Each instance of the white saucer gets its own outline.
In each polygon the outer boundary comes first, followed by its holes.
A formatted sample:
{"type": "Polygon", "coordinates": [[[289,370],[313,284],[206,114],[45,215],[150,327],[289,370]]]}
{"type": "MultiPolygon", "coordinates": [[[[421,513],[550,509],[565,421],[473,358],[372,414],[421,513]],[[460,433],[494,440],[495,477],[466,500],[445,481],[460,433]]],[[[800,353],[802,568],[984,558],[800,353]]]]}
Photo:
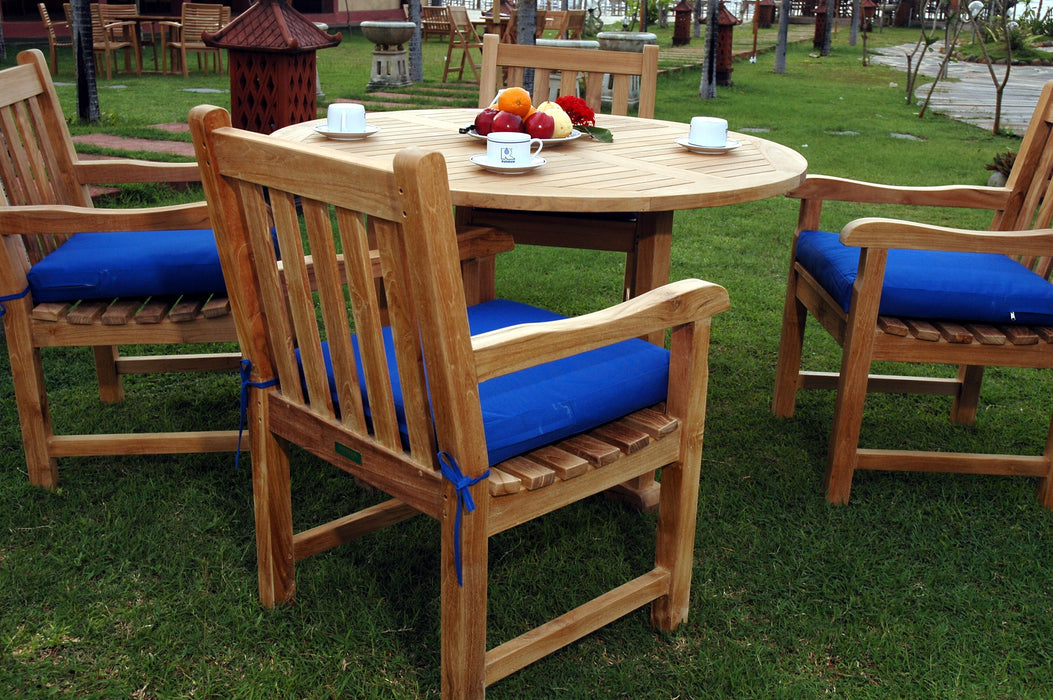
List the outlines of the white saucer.
{"type": "Polygon", "coordinates": [[[690,143],[687,137],[676,138],[676,143],[681,146],[694,153],[709,154],[722,154],[738,148],[741,144],[737,141],[728,138],[724,147],[715,147],[695,145],[690,143]]]}
{"type": "Polygon", "coordinates": [[[520,174],[529,172],[538,168],[548,162],[543,158],[539,156],[534,156],[531,163],[526,165],[495,165],[490,163],[488,159],[488,155],[484,153],[471,156],[470,159],[472,163],[490,172],[501,174],[520,174]]]}
{"type": "MultiPolygon", "coordinates": [[[[571,134],[565,137],[560,138],[540,139],[546,148],[557,147],[566,143],[574,141],[584,135],[582,131],[572,130],[571,134]]],[[[470,136],[475,139],[483,141],[487,141],[487,136],[481,135],[472,128],[466,132],[470,136]]]]}
{"type": "Polygon", "coordinates": [[[314,126],[314,130],[327,138],[335,140],[360,140],[368,137],[380,131],[379,127],[373,125],[367,124],[364,132],[330,132],[325,124],[314,126]]]}

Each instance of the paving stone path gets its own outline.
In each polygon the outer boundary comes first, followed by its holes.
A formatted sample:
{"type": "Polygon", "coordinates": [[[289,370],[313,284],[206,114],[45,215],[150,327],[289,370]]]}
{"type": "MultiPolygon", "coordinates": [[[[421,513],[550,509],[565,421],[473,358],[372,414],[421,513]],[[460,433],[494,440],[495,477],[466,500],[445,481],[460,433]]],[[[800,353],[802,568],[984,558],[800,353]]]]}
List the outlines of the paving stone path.
{"type": "MultiPolygon", "coordinates": [[[[993,129],[996,90],[987,65],[982,63],[952,61],[948,64],[946,77],[937,81],[930,100],[928,109],[988,130],[993,129]]],[[[1023,135],[1036,105],[1043,85],[1047,81],[1053,79],[1053,67],[1039,66],[1012,66],[1008,83],[1004,91],[1000,127],[1019,136],[1023,135]]],[[[907,68],[907,56],[915,49],[912,44],[880,49],[871,54],[873,64],[889,66],[905,72],[907,68]]],[[[938,42],[926,52],[921,64],[920,75],[929,78],[937,77],[940,63],[943,59],[942,42],[938,42]]],[[[915,89],[915,96],[919,103],[928,95],[933,80],[920,80],[921,85],[915,89]]],[[[993,70],[1000,83],[1005,76],[1005,66],[996,65],[993,70]]]]}

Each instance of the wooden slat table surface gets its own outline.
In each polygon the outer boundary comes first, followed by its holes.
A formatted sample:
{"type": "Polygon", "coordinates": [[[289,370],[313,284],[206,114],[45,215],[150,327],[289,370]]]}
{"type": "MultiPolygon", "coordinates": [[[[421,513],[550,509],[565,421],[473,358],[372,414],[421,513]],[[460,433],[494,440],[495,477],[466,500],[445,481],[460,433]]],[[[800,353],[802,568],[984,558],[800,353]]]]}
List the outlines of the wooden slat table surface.
{"type": "Polygon", "coordinates": [[[557,147],[546,147],[541,154],[547,165],[524,175],[492,174],[470,163],[469,156],[485,152],[485,142],[457,132],[459,128],[472,123],[478,109],[439,109],[369,113],[366,120],[381,131],[360,141],[334,141],[319,134],[313,127],[325,124],[324,119],[290,126],[274,132],[273,136],[391,162],[396,151],[414,145],[443,152],[446,158],[454,205],[538,211],[589,212],[658,212],[735,204],[783,194],[802,182],[808,162],[792,149],[752,135],[729,133],[742,147],[722,155],[703,155],[690,152],[675,144],[675,139],[687,136],[688,124],[608,115],[597,115],[597,125],[611,129],[615,143],[603,143],[584,137],[557,147]]]}

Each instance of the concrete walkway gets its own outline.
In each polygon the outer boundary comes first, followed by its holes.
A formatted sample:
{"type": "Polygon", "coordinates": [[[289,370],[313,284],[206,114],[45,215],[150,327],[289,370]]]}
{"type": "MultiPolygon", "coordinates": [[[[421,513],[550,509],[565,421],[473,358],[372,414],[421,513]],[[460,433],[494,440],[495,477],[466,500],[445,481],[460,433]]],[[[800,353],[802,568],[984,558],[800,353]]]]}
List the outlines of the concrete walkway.
{"type": "MultiPolygon", "coordinates": [[[[950,61],[947,68],[947,77],[937,81],[927,109],[973,124],[989,131],[993,129],[996,90],[988,66],[982,63],[950,61]]],[[[1011,66],[1009,81],[1004,91],[1000,127],[1021,137],[1026,130],[1044,83],[1053,79],[1053,67],[1039,66],[1011,66]]],[[[919,84],[914,93],[919,105],[926,99],[943,57],[941,41],[926,52],[921,64],[919,84]]],[[[877,49],[871,56],[872,63],[889,66],[905,72],[907,68],[907,56],[915,49],[913,44],[877,49]]],[[[1005,66],[995,65],[994,70],[999,83],[1005,78],[1005,66]]]]}

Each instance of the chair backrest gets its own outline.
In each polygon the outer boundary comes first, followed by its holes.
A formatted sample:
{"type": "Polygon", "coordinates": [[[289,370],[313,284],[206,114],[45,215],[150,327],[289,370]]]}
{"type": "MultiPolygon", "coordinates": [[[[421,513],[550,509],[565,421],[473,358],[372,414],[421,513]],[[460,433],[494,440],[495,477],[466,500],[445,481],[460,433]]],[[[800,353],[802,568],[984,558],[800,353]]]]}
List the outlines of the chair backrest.
{"type": "Polygon", "coordinates": [[[421,21],[424,26],[430,33],[439,34],[445,34],[449,32],[451,21],[450,8],[444,5],[442,6],[421,6],[421,21]]]}
{"type": "MultiPolygon", "coordinates": [[[[60,205],[93,206],[88,189],[76,179],[74,164],[77,158],[69,131],[43,55],[34,50],[19,53],[17,66],[0,71],[0,137],[5,145],[0,151],[0,204],[8,206],[31,205],[60,205]]],[[[65,241],[68,236],[24,235],[22,241],[30,264],[34,264],[65,241]]],[[[14,245],[15,237],[4,237],[8,245],[14,245]]]]}
{"type": "Polygon", "coordinates": [[[139,14],[135,4],[113,4],[107,3],[98,5],[101,16],[104,22],[108,22],[126,17],[135,16],[139,14]]]}
{"type": "Polygon", "coordinates": [[[215,33],[224,26],[224,10],[229,14],[229,9],[225,5],[201,3],[184,3],[182,7],[181,24],[181,39],[185,42],[203,43],[201,35],[205,32],[215,33]]]}
{"type": "Polygon", "coordinates": [[[391,166],[230,128],[230,115],[220,108],[200,106],[191,111],[190,123],[242,350],[262,380],[277,377],[280,400],[328,420],[337,420],[364,445],[380,445],[379,464],[409,461],[428,472],[435,470],[435,441],[465,457],[464,472],[476,474],[486,471],[486,452],[445,161],[440,153],[410,149],[397,153],[391,166]],[[394,349],[404,406],[410,453],[404,456],[385,352],[385,336],[394,349]],[[381,328],[381,305],[374,274],[379,267],[391,320],[390,329],[381,328]],[[320,314],[316,316],[304,255],[312,254],[320,314]],[[322,352],[322,338],[327,339],[335,383],[331,393],[322,352]],[[280,267],[271,233],[273,226],[281,259],[280,267]],[[337,250],[342,250],[343,270],[337,262],[337,250]],[[368,394],[368,416],[361,397],[368,394]],[[354,327],[357,350],[349,337],[354,327]]]}
{"type": "Polygon", "coordinates": [[[584,32],[586,17],[587,13],[586,10],[569,10],[567,13],[567,21],[564,33],[564,38],[569,39],[580,39],[584,32]]]}
{"type": "MultiPolygon", "coordinates": [[[[1053,227],[1053,80],[1045,84],[1018,152],[1006,184],[1011,193],[1005,209],[997,213],[992,224],[992,230],[1022,230],[1053,227]]],[[[1053,269],[1053,258],[1043,257],[1020,261],[1048,279],[1053,269]]]]}
{"type": "Polygon", "coordinates": [[[53,25],[45,5],[44,3],[38,3],[38,10],[47,32],[50,43],[54,44],[57,40],[57,36],[53,25]]]}
{"type": "Polygon", "coordinates": [[[457,40],[461,43],[467,43],[481,46],[481,41],[469,16],[467,10],[464,6],[449,6],[450,20],[454,30],[451,34],[451,41],[457,40]]]}
{"type": "Polygon", "coordinates": [[[560,94],[575,94],[580,74],[584,74],[585,86],[583,98],[596,113],[601,111],[602,82],[606,76],[611,82],[611,113],[621,115],[628,114],[630,88],[633,77],[639,77],[639,96],[638,117],[654,118],[658,57],[658,46],[648,44],[641,53],[543,46],[533,46],[502,43],[496,35],[486,35],[483,39],[483,52],[480,84],[479,107],[484,108],[490,104],[498,89],[510,85],[523,85],[524,68],[534,68],[534,86],[532,98],[535,103],[547,100],[549,92],[549,76],[555,71],[561,71],[560,94]],[[502,69],[506,69],[505,85],[499,85],[502,69]]]}

